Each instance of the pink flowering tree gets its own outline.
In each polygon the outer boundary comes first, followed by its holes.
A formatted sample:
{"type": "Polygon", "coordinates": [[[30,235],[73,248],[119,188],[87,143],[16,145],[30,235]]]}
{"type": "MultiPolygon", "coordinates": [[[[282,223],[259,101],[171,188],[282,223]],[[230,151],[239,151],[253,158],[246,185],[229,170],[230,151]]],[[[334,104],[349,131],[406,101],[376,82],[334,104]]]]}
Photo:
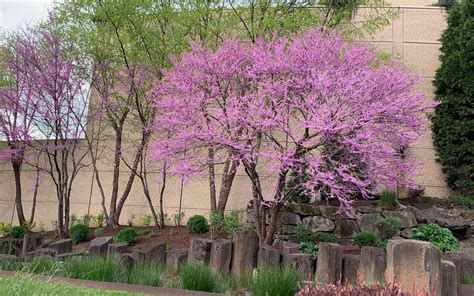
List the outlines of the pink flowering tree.
{"type": "Polygon", "coordinates": [[[190,176],[203,173],[211,159],[208,155],[209,146],[215,151],[213,161],[215,165],[224,164],[227,159],[241,162],[245,172],[252,184],[252,204],[256,220],[256,229],[262,244],[272,244],[280,210],[291,193],[285,189],[289,172],[304,167],[309,177],[302,186],[309,195],[325,194],[328,198],[339,200],[341,211],[353,214],[352,201],[357,194],[369,199],[380,186],[392,187],[398,185],[415,186],[410,180],[415,167],[414,162],[403,159],[399,149],[409,146],[420,135],[423,125],[423,113],[427,107],[424,103],[424,95],[413,91],[417,81],[399,63],[380,64],[377,60],[377,54],[365,43],[346,43],[337,33],[315,30],[295,39],[275,38],[269,42],[261,41],[254,44],[230,40],[213,52],[197,45],[181,57],[157,84],[154,91],[158,112],[155,127],[159,134],[165,132],[170,138],[160,138],[154,143],[153,152],[156,159],[166,160],[169,165],[169,172],[190,176]],[[268,176],[265,181],[274,180],[272,192],[263,191],[262,176],[268,176]],[[269,221],[265,221],[265,210],[270,212],[269,221]]]}

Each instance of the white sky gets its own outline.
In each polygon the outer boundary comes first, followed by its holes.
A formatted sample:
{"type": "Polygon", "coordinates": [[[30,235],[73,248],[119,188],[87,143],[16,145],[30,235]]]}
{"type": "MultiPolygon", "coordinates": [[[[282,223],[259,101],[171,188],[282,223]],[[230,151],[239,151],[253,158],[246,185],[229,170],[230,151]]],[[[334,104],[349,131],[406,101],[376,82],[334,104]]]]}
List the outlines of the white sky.
{"type": "Polygon", "coordinates": [[[60,2],[63,0],[0,0],[0,31],[14,30],[28,24],[34,24],[45,18],[47,15],[48,9],[52,8],[55,2],[60,2]]]}

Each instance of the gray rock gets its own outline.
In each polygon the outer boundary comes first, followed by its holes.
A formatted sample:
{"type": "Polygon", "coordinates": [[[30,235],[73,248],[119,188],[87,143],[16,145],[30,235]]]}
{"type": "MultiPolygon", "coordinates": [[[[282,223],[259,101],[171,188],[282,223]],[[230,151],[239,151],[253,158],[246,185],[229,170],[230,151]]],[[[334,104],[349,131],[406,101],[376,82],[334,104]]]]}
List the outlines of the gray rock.
{"type": "Polygon", "coordinates": [[[261,268],[266,266],[269,267],[276,267],[280,265],[281,259],[281,254],[279,250],[271,246],[265,245],[264,245],[259,249],[258,253],[258,257],[257,264],[258,268],[261,268]]]}
{"type": "Polygon", "coordinates": [[[358,272],[359,277],[363,278],[367,282],[375,283],[384,281],[384,274],[386,269],[387,263],[386,254],[384,249],[375,247],[369,247],[365,246],[361,248],[360,262],[358,272]]]}
{"type": "Polygon", "coordinates": [[[210,254],[212,243],[212,241],[207,239],[199,238],[191,238],[190,241],[190,247],[188,255],[188,261],[191,262],[199,262],[208,264],[210,260],[210,254]]]}
{"type": "Polygon", "coordinates": [[[373,213],[381,213],[381,209],[377,207],[364,206],[360,206],[355,208],[356,211],[362,214],[373,213]]]}
{"type": "Polygon", "coordinates": [[[232,241],[224,239],[217,239],[212,242],[210,257],[210,267],[216,272],[220,274],[225,273],[223,274],[229,273],[232,256],[232,241]]]}
{"type": "Polygon", "coordinates": [[[357,283],[357,276],[359,265],[360,260],[360,256],[358,255],[354,255],[344,256],[343,254],[342,263],[342,283],[346,283],[355,284],[357,283]]]}
{"type": "Polygon", "coordinates": [[[122,242],[124,243],[112,243],[108,245],[107,256],[108,254],[108,256],[121,254],[126,252],[128,247],[128,243],[122,242]]]}
{"type": "Polygon", "coordinates": [[[400,234],[401,237],[403,238],[407,238],[407,239],[411,238],[413,233],[413,229],[407,229],[403,230],[400,234]]]}
{"type": "Polygon", "coordinates": [[[180,266],[186,262],[187,262],[188,258],[188,250],[184,249],[180,250],[171,250],[167,255],[166,264],[168,269],[173,272],[177,272],[180,266]]]}
{"type": "Polygon", "coordinates": [[[52,248],[42,248],[36,251],[36,255],[37,257],[46,256],[55,257],[57,254],[57,250],[52,248]]]}
{"type": "Polygon", "coordinates": [[[310,277],[314,270],[314,264],[310,254],[302,253],[293,253],[295,254],[290,254],[285,256],[283,259],[283,266],[296,270],[306,277],[310,277]]]}
{"type": "Polygon", "coordinates": [[[71,253],[72,251],[72,240],[70,239],[62,239],[49,244],[49,248],[56,250],[57,254],[71,253]]]}
{"type": "Polygon", "coordinates": [[[403,220],[404,224],[404,225],[403,229],[410,228],[417,226],[417,221],[413,212],[407,210],[404,210],[400,211],[383,211],[384,218],[385,217],[397,217],[403,220]]]}
{"type": "Polygon", "coordinates": [[[407,205],[406,208],[407,211],[411,211],[414,215],[418,223],[422,224],[426,223],[426,219],[423,216],[421,211],[415,207],[413,206],[407,205]]]}
{"type": "Polygon", "coordinates": [[[453,262],[456,267],[457,275],[459,281],[466,276],[474,276],[474,253],[470,252],[462,251],[458,251],[454,252],[444,252],[441,259],[453,262]]]}
{"type": "Polygon", "coordinates": [[[331,220],[320,216],[315,216],[311,217],[312,216],[304,218],[303,219],[303,224],[307,226],[312,232],[319,232],[321,231],[326,232],[330,232],[334,231],[335,227],[335,223],[331,220]]]}
{"type": "Polygon", "coordinates": [[[450,261],[442,260],[441,261],[442,272],[441,291],[442,289],[441,295],[457,296],[458,294],[458,281],[456,267],[454,263],[450,261]]]}
{"type": "Polygon", "coordinates": [[[297,243],[288,242],[284,241],[282,244],[282,255],[284,256],[290,254],[299,253],[300,251],[300,245],[297,243]]]}
{"type": "Polygon", "coordinates": [[[360,230],[355,220],[336,220],[335,223],[336,227],[334,233],[337,238],[354,238],[357,233],[361,231],[360,230]]]}
{"type": "Polygon", "coordinates": [[[296,233],[296,226],[292,225],[278,225],[277,228],[277,232],[281,235],[291,235],[296,233]]]}
{"type": "Polygon", "coordinates": [[[56,257],[57,260],[61,262],[68,260],[74,257],[79,257],[83,255],[83,253],[78,252],[74,252],[72,253],[68,253],[58,254],[56,257]]]}
{"type": "Polygon", "coordinates": [[[22,254],[25,254],[32,251],[41,246],[43,241],[43,237],[37,234],[32,233],[28,233],[24,235],[22,249],[22,254]]]}
{"type": "Polygon", "coordinates": [[[2,250],[6,254],[19,256],[22,252],[23,244],[23,239],[9,238],[4,238],[0,243],[0,250],[2,250]]]}
{"type": "Polygon", "coordinates": [[[388,241],[387,248],[387,272],[388,280],[392,283],[396,275],[397,282],[406,289],[404,292],[410,292],[413,286],[416,291],[432,291],[432,296],[441,296],[440,278],[441,272],[441,251],[430,243],[416,240],[395,239],[388,241]]]}
{"type": "Polygon", "coordinates": [[[108,247],[113,241],[113,237],[111,236],[107,236],[105,237],[99,237],[92,240],[90,244],[89,250],[89,254],[92,256],[103,256],[107,255],[108,247]]]}
{"type": "Polygon", "coordinates": [[[324,243],[320,243],[319,246],[318,256],[316,268],[316,276],[318,276],[321,283],[325,284],[328,283],[335,283],[341,278],[342,274],[342,249],[340,245],[336,244],[324,243]]]}
{"type": "Polygon", "coordinates": [[[238,281],[244,273],[251,270],[257,266],[257,258],[259,246],[259,240],[256,232],[252,230],[242,229],[234,231],[232,243],[233,242],[232,260],[231,269],[233,275],[234,275],[238,281]]]}
{"type": "Polygon", "coordinates": [[[381,214],[377,213],[370,213],[366,214],[363,214],[357,221],[359,227],[361,231],[368,231],[380,234],[376,224],[379,221],[383,218],[381,214]]]}
{"type": "Polygon", "coordinates": [[[145,258],[146,262],[151,262],[155,264],[161,265],[165,265],[166,261],[166,244],[164,243],[159,243],[155,245],[150,247],[146,250],[145,251],[145,258]]]}
{"type": "Polygon", "coordinates": [[[134,267],[135,263],[135,260],[132,254],[126,253],[124,253],[119,255],[119,263],[123,266],[128,270],[130,270],[134,267]]]}
{"type": "Polygon", "coordinates": [[[280,215],[279,220],[279,224],[292,225],[298,225],[302,223],[300,216],[298,214],[287,212],[282,212],[280,215]]]}
{"type": "Polygon", "coordinates": [[[319,206],[319,210],[320,210],[322,216],[327,219],[334,220],[345,219],[352,218],[350,217],[349,217],[343,213],[339,213],[339,207],[331,206],[319,206]]]}

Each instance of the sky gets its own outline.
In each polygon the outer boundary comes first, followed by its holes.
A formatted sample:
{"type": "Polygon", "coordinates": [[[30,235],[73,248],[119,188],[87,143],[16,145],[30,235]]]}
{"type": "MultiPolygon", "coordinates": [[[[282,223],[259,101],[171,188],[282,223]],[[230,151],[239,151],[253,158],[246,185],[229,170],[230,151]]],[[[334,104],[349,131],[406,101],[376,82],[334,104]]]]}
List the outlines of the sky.
{"type": "Polygon", "coordinates": [[[49,9],[53,6],[55,2],[59,2],[62,0],[0,0],[0,30],[3,31],[15,30],[23,26],[30,24],[34,24],[46,18],[48,9],[49,9]]]}

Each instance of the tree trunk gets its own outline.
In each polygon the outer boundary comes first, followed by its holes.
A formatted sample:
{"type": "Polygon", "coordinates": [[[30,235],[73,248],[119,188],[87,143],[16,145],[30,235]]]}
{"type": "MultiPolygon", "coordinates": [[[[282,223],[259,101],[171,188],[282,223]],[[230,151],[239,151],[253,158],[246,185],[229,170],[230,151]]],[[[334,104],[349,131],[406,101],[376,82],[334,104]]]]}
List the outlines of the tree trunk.
{"type": "Polygon", "coordinates": [[[211,212],[215,212],[217,208],[216,195],[215,177],[214,158],[214,151],[212,147],[211,146],[208,150],[209,163],[208,166],[209,174],[210,194],[210,202],[211,212]]]}
{"type": "Polygon", "coordinates": [[[167,175],[166,170],[166,163],[164,163],[163,168],[162,186],[160,192],[160,222],[161,228],[163,228],[165,227],[164,214],[163,204],[164,192],[165,191],[167,175]]]}
{"type": "Polygon", "coordinates": [[[233,161],[232,160],[231,165],[230,169],[223,177],[219,194],[219,200],[217,208],[217,212],[224,213],[234,179],[239,165],[239,161],[233,161]]]}
{"type": "Polygon", "coordinates": [[[25,218],[22,203],[21,179],[21,161],[13,160],[12,165],[14,173],[15,187],[15,203],[19,225],[23,225],[26,221],[25,218]]]}
{"type": "Polygon", "coordinates": [[[41,172],[39,168],[37,168],[36,173],[37,173],[36,176],[35,184],[32,201],[32,209],[30,217],[29,223],[32,224],[34,220],[36,208],[38,191],[39,187],[40,179],[40,174],[41,172]]]}
{"type": "Polygon", "coordinates": [[[115,219],[116,213],[118,193],[119,188],[120,166],[121,159],[122,139],[122,132],[123,128],[120,126],[115,129],[115,133],[116,135],[115,139],[114,164],[113,174],[112,187],[112,191],[110,205],[108,224],[110,226],[114,226],[118,225],[118,221],[115,219]]]}

